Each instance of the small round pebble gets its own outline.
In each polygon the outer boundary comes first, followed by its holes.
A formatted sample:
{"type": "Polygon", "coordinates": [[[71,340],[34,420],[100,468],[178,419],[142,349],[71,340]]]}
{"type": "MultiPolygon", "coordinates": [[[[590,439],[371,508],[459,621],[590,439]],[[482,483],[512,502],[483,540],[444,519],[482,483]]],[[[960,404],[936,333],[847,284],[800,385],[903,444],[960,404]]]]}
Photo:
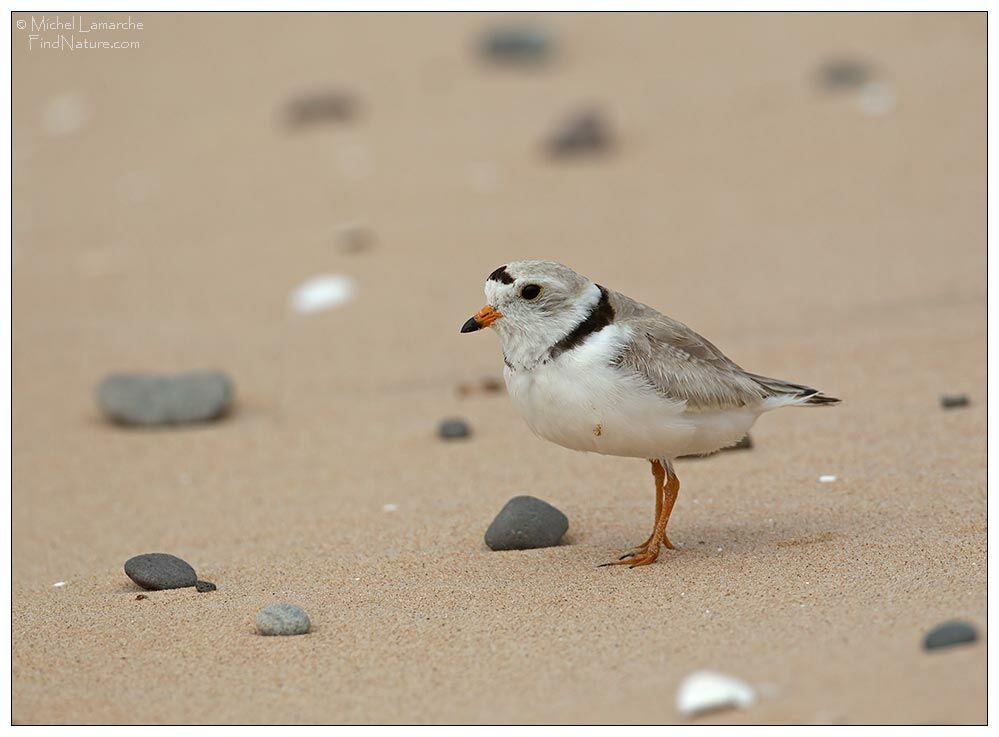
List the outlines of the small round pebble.
{"type": "Polygon", "coordinates": [[[561,122],[545,144],[550,155],[559,157],[584,153],[597,153],[610,147],[610,134],[604,117],[596,110],[583,109],[574,113],[561,122]]]}
{"type": "Polygon", "coordinates": [[[286,110],[288,122],[294,126],[304,126],[316,123],[335,123],[348,121],[355,117],[357,110],[357,100],[350,93],[339,90],[327,90],[304,95],[289,102],[286,110]]]}
{"type": "Polygon", "coordinates": [[[197,592],[202,593],[209,592],[217,590],[217,586],[213,583],[206,581],[198,580],[195,585],[197,592]]]}
{"type": "Polygon", "coordinates": [[[970,398],[964,394],[957,395],[943,395],[940,399],[941,408],[948,409],[966,407],[970,405],[970,398]]]}
{"type": "Polygon", "coordinates": [[[958,620],[953,620],[941,624],[933,628],[926,636],[924,640],[924,649],[929,650],[945,648],[964,643],[970,643],[976,641],[978,636],[975,627],[969,623],[958,620]]]}
{"type": "Polygon", "coordinates": [[[697,671],[685,677],[678,689],[676,696],[676,706],[678,711],[685,716],[693,716],[708,712],[734,708],[747,708],[755,703],[756,695],[752,687],[740,680],[724,674],[711,671],[697,671]]]}
{"type": "Polygon", "coordinates": [[[346,223],[337,227],[335,233],[336,240],[340,247],[344,252],[357,253],[368,249],[372,244],[374,237],[371,230],[362,225],[353,223],[346,223]]]}
{"type": "Polygon", "coordinates": [[[286,603],[280,603],[261,609],[256,616],[256,627],[261,635],[296,635],[308,633],[311,625],[309,618],[305,611],[297,605],[286,603]]]}
{"type": "Polygon", "coordinates": [[[466,421],[460,418],[449,418],[441,421],[438,428],[438,433],[441,438],[446,439],[455,439],[466,438],[471,435],[471,431],[470,427],[466,421]]]}
{"type": "Polygon", "coordinates": [[[552,51],[553,39],[547,31],[540,27],[524,25],[494,28],[487,32],[481,42],[480,50],[485,57],[494,61],[520,63],[538,63],[546,60],[552,51]]]}
{"type": "Polygon", "coordinates": [[[557,546],[570,525],[568,519],[561,511],[544,501],[531,496],[524,495],[515,497],[509,500],[490,525],[485,534],[485,543],[493,550],[520,550],[557,546]]]}
{"type": "Polygon", "coordinates": [[[226,413],[234,396],[233,384],[225,374],[217,371],[198,371],[169,375],[157,375],[141,373],[118,373],[106,377],[97,388],[97,402],[102,411],[114,422],[125,425],[150,426],[199,423],[217,419],[226,413]]]}
{"type": "Polygon", "coordinates": [[[308,279],[293,291],[289,298],[289,303],[293,311],[302,314],[311,314],[339,307],[348,303],[355,298],[357,291],[356,282],[349,276],[342,274],[323,274],[308,279]]]}
{"type": "Polygon", "coordinates": [[[197,576],[195,570],[185,561],[175,556],[164,553],[149,553],[136,556],[125,562],[124,569],[126,575],[142,588],[149,590],[161,590],[191,587],[197,584],[197,576]]]}
{"type": "Polygon", "coordinates": [[[826,62],[819,67],[817,75],[817,81],[820,86],[830,90],[856,89],[861,87],[868,82],[872,75],[870,67],[860,61],[849,59],[834,59],[826,62]]]}

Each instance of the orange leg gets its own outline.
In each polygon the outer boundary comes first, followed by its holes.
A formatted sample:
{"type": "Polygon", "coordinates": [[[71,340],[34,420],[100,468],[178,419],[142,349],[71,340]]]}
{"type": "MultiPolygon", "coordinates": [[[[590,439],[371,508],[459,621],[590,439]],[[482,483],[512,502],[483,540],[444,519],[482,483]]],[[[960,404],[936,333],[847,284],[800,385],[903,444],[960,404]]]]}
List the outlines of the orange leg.
{"type": "Polygon", "coordinates": [[[675,549],[666,535],[666,527],[679,492],[679,480],[668,463],[665,468],[659,460],[652,460],[652,470],[656,486],[656,517],[653,531],[648,540],[633,551],[624,555],[621,559],[603,565],[628,565],[632,567],[647,565],[653,562],[658,558],[660,548],[663,544],[669,549],[675,549]]]}

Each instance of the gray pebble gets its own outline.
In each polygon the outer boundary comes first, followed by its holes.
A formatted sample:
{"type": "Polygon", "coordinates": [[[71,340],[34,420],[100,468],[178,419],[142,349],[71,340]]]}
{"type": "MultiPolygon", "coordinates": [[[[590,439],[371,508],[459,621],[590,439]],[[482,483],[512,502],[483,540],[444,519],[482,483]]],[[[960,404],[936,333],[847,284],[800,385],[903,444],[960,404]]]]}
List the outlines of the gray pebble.
{"type": "Polygon", "coordinates": [[[195,583],[196,590],[200,593],[210,592],[217,590],[217,586],[213,583],[205,581],[199,580],[195,583]]]}
{"type": "Polygon", "coordinates": [[[232,381],[224,374],[216,371],[199,371],[168,375],[157,375],[137,373],[123,373],[110,375],[103,380],[97,390],[97,401],[103,412],[114,422],[126,425],[153,426],[204,422],[219,418],[228,410],[234,393],[232,381]]]}
{"type": "Polygon", "coordinates": [[[610,132],[604,119],[596,110],[581,110],[567,117],[549,138],[546,144],[547,152],[554,157],[559,157],[587,153],[598,153],[608,148],[610,144],[610,132]]]}
{"type": "Polygon", "coordinates": [[[977,632],[973,625],[963,621],[953,620],[941,624],[933,628],[926,636],[924,640],[924,649],[929,650],[948,647],[959,644],[977,641],[977,632]]]}
{"type": "Polygon", "coordinates": [[[817,75],[817,83],[822,87],[831,91],[837,91],[845,89],[854,89],[862,87],[872,76],[870,67],[860,61],[845,59],[833,59],[824,63],[819,67],[817,75]]]}
{"type": "Polygon", "coordinates": [[[366,250],[370,248],[374,240],[374,233],[369,229],[362,225],[351,223],[341,225],[336,228],[336,239],[339,246],[342,251],[350,253],[358,253],[366,250]]]}
{"type": "Polygon", "coordinates": [[[261,609],[256,616],[256,626],[261,635],[295,635],[304,634],[309,631],[311,624],[308,616],[302,608],[296,605],[287,603],[280,603],[261,609]]]}
{"type": "Polygon", "coordinates": [[[195,570],[185,561],[175,556],[164,553],[149,553],[136,556],[126,561],[124,568],[126,575],[142,588],[149,590],[159,590],[181,588],[195,586],[197,582],[197,576],[195,570]]]}
{"type": "Polygon", "coordinates": [[[549,547],[557,545],[569,527],[569,521],[562,512],[546,502],[531,496],[516,496],[509,500],[490,525],[485,534],[485,543],[493,550],[517,550],[549,547]]]}
{"type": "Polygon", "coordinates": [[[966,407],[970,405],[970,399],[967,395],[961,394],[956,395],[941,395],[940,402],[942,408],[947,409],[966,407]]]}
{"type": "Polygon", "coordinates": [[[356,99],[351,95],[342,91],[330,90],[301,96],[289,102],[287,106],[287,120],[292,126],[301,127],[317,123],[330,123],[347,122],[355,117],[357,110],[356,99]]]}
{"type": "Polygon", "coordinates": [[[533,64],[546,61],[553,51],[553,37],[545,30],[537,26],[524,26],[512,26],[492,29],[483,36],[480,47],[483,56],[492,61],[525,64],[533,64]]]}
{"type": "Polygon", "coordinates": [[[471,435],[471,430],[467,422],[460,418],[449,418],[441,421],[438,428],[438,433],[441,438],[446,439],[455,439],[466,438],[471,435]]]}

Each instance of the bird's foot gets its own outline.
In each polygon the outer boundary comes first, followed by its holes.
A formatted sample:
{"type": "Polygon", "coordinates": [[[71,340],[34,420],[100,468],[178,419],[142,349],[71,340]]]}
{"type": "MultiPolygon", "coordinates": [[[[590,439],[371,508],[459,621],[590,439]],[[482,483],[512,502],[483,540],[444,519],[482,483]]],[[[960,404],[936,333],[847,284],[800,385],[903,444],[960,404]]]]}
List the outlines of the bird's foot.
{"type": "MultiPolygon", "coordinates": [[[[648,565],[654,562],[658,559],[660,550],[660,545],[648,541],[635,549],[621,556],[618,560],[603,564],[598,567],[603,567],[617,565],[627,565],[631,568],[648,565]]],[[[662,545],[671,550],[675,548],[665,535],[662,541],[662,545]]]]}
{"type": "MultiPolygon", "coordinates": [[[[634,549],[622,555],[618,560],[623,561],[630,558],[635,558],[645,554],[649,551],[652,542],[651,538],[634,549]]],[[[668,537],[664,534],[662,541],[662,545],[671,550],[675,550],[675,546],[670,541],[668,537]]]]}
{"type": "Polygon", "coordinates": [[[603,564],[600,567],[620,565],[626,565],[630,568],[641,566],[648,565],[656,561],[659,555],[659,546],[639,552],[630,553],[627,557],[603,564]]]}

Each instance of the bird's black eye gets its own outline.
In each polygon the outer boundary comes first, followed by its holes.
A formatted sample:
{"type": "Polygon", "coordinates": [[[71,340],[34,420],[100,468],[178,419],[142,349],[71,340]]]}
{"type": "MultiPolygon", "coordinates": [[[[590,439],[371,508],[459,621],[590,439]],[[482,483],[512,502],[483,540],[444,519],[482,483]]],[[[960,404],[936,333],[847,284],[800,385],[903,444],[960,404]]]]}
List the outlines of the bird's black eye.
{"type": "Polygon", "coordinates": [[[526,300],[532,301],[538,298],[542,292],[542,287],[536,284],[528,284],[520,289],[520,296],[526,300]]]}

